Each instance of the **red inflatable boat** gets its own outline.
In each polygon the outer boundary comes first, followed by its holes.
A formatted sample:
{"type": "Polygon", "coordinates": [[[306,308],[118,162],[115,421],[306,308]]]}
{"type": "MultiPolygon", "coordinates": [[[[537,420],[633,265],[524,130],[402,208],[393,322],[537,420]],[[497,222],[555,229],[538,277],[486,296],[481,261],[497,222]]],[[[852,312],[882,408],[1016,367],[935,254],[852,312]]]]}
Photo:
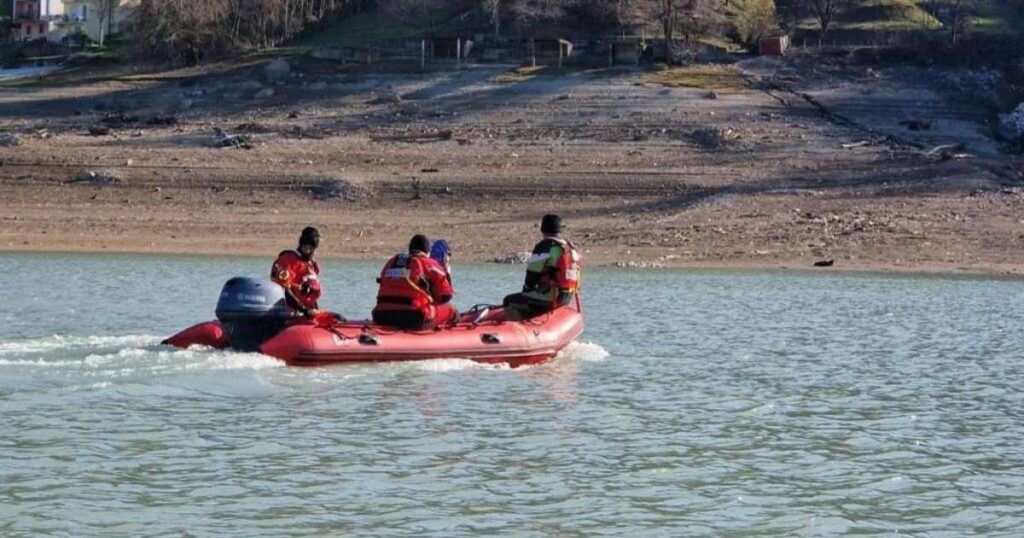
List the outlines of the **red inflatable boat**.
{"type": "MultiPolygon", "coordinates": [[[[304,319],[291,321],[259,346],[260,353],[280,359],[291,365],[314,365],[366,361],[396,361],[452,358],[467,359],[482,363],[498,364],[505,363],[513,367],[544,362],[578,337],[583,332],[583,317],[577,307],[567,306],[527,321],[506,321],[500,307],[466,313],[455,326],[419,331],[404,331],[378,326],[366,321],[352,321],[341,323],[317,323],[304,319]]],[[[218,348],[233,347],[229,328],[219,321],[210,321],[196,325],[168,339],[163,343],[179,347],[202,345],[218,348]]]]}

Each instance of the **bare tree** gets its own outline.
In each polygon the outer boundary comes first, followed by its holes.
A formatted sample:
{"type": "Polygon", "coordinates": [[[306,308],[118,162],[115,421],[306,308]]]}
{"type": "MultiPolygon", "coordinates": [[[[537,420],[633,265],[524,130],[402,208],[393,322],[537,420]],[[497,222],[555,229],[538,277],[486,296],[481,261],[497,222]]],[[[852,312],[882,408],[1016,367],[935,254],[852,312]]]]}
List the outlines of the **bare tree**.
{"type": "Polygon", "coordinates": [[[776,17],[775,4],[773,0],[739,0],[737,6],[738,10],[735,20],[736,29],[741,41],[746,45],[751,46],[756,45],[762,37],[776,26],[776,17]]]}
{"type": "Polygon", "coordinates": [[[437,17],[446,11],[447,3],[443,0],[380,0],[379,5],[390,18],[414,26],[419,26],[423,36],[429,36],[433,33],[437,17]]]}
{"type": "Polygon", "coordinates": [[[807,0],[775,0],[776,18],[778,25],[787,32],[791,32],[795,30],[800,20],[810,15],[809,8],[807,4],[807,0]]]}
{"type": "MultiPolygon", "coordinates": [[[[957,46],[962,37],[970,31],[979,12],[981,0],[926,0],[922,5],[923,9],[931,15],[943,27],[948,31],[950,40],[953,46],[957,46]]],[[[1020,4],[1024,8],[1024,1],[1020,4]]]]}
{"type": "Polygon", "coordinates": [[[110,33],[115,10],[120,3],[120,0],[94,0],[93,8],[95,9],[99,30],[99,46],[104,46],[106,38],[110,33]]]}
{"type": "Polygon", "coordinates": [[[702,35],[718,32],[725,20],[723,2],[719,0],[646,0],[644,10],[648,19],[657,22],[661,27],[665,45],[665,61],[670,64],[675,63],[676,40],[677,36],[682,36],[685,40],[690,41],[702,35]]]}
{"type": "Polygon", "coordinates": [[[509,26],[521,32],[529,32],[538,22],[557,20],[565,16],[567,9],[581,0],[480,0],[480,4],[494,32],[495,39],[500,41],[504,27],[509,26]]]}
{"type": "Polygon", "coordinates": [[[552,21],[557,20],[565,15],[565,9],[572,4],[572,0],[507,0],[507,9],[514,27],[521,32],[528,31],[536,24],[543,21],[552,21]]]}
{"type": "Polygon", "coordinates": [[[851,4],[853,0],[808,0],[808,6],[810,11],[819,22],[819,41],[822,40],[837,16],[847,9],[851,4]]]}
{"type": "Polygon", "coordinates": [[[149,55],[193,62],[233,51],[274,46],[294,37],[307,29],[320,25],[335,15],[359,9],[369,0],[141,0],[137,13],[134,41],[149,55]]]}
{"type": "Polygon", "coordinates": [[[484,10],[487,15],[488,19],[494,30],[495,40],[500,40],[501,36],[501,16],[502,8],[505,3],[503,0],[482,0],[482,5],[484,10]]]}

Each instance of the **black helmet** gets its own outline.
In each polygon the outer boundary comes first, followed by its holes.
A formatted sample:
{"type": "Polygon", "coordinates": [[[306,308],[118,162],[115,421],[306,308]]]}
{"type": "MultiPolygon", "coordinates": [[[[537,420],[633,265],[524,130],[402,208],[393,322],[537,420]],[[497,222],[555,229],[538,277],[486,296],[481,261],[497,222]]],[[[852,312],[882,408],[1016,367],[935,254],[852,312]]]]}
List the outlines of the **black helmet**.
{"type": "Polygon", "coordinates": [[[549,235],[558,235],[561,231],[561,219],[558,215],[548,214],[543,217],[540,228],[542,233],[549,235]]]}
{"type": "Polygon", "coordinates": [[[308,245],[318,249],[320,242],[320,234],[317,228],[309,226],[303,229],[299,239],[299,246],[308,245]]]}
{"type": "Polygon", "coordinates": [[[411,254],[415,251],[419,251],[425,253],[430,253],[430,240],[424,235],[418,234],[413,236],[409,244],[409,253],[411,254]]]}

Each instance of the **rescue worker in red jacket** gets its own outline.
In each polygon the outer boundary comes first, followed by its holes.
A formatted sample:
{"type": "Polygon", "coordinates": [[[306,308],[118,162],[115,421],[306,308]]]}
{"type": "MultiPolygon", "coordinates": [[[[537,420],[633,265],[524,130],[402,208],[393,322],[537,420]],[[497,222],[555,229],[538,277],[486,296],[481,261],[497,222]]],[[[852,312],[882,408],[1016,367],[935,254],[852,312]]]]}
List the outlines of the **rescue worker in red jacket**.
{"type": "Polygon", "coordinates": [[[297,249],[282,251],[273,264],[271,270],[271,279],[285,289],[286,298],[290,307],[308,317],[314,317],[319,307],[318,302],[322,292],[319,277],[320,269],[315,256],[315,252],[320,243],[320,233],[315,227],[307,227],[302,230],[297,249]]]}
{"type": "Polygon", "coordinates": [[[506,296],[503,301],[507,318],[514,320],[527,319],[553,310],[561,306],[570,304],[578,291],[581,266],[581,255],[572,243],[561,238],[561,220],[559,216],[550,214],[544,216],[541,223],[542,240],[536,244],[529,260],[522,292],[506,296]]]}
{"type": "Polygon", "coordinates": [[[430,250],[430,241],[423,235],[414,235],[409,244],[408,253],[397,254],[386,263],[378,279],[380,284],[376,306],[371,314],[376,324],[406,329],[424,329],[447,325],[456,319],[457,314],[450,302],[454,294],[449,275],[443,266],[427,254],[430,250]]]}

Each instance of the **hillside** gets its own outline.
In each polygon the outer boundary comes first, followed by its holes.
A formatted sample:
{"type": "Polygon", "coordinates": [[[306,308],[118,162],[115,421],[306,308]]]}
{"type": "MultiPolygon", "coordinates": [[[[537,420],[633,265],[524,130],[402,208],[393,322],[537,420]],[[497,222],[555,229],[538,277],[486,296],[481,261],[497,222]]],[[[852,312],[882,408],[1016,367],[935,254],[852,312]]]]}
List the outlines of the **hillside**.
{"type": "MultiPolygon", "coordinates": [[[[372,9],[347,17],[343,17],[322,30],[295,40],[293,44],[302,47],[357,47],[405,39],[418,39],[426,34],[440,36],[467,36],[482,33],[489,36],[492,31],[486,20],[481,20],[482,13],[471,11],[454,11],[435,15],[429,25],[400,19],[381,9],[372,9]]],[[[852,3],[851,7],[839,13],[830,28],[829,39],[842,44],[863,45],[889,44],[890,36],[914,32],[942,31],[943,24],[924,9],[925,0],[860,0],[852,3]]],[[[565,21],[560,25],[554,21],[532,27],[532,33],[547,35],[591,35],[596,36],[634,34],[656,39],[661,33],[660,21],[636,19],[631,28],[610,29],[603,27],[590,27],[577,21],[565,21]]],[[[980,31],[1009,32],[1020,31],[1024,26],[1024,9],[1014,4],[1012,0],[982,0],[974,28],[980,31]]],[[[797,34],[806,37],[817,35],[819,21],[808,15],[797,22],[797,34]]],[[[728,3],[723,10],[727,22],[723,28],[726,38],[732,37],[732,22],[737,15],[737,3],[728,3]]]]}

